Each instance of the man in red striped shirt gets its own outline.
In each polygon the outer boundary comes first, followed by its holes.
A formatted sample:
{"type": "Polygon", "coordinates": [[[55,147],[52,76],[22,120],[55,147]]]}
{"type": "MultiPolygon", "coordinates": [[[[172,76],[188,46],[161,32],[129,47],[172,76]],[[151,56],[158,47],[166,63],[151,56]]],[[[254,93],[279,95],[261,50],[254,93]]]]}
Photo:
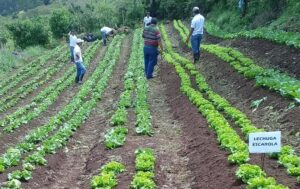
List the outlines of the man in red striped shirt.
{"type": "Polygon", "coordinates": [[[152,17],[150,25],[146,27],[145,28],[143,32],[144,44],[144,54],[145,72],[147,79],[149,79],[153,78],[153,73],[154,67],[157,63],[158,49],[158,45],[160,48],[162,53],[163,51],[163,47],[161,41],[161,35],[159,30],[157,26],[157,19],[152,17]]]}

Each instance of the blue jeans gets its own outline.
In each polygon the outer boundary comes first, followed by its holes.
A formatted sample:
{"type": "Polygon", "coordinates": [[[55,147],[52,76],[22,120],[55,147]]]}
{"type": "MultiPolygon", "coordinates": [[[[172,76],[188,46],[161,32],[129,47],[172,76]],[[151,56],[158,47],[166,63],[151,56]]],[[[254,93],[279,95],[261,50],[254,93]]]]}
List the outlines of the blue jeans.
{"type": "Polygon", "coordinates": [[[75,47],[70,46],[70,57],[72,62],[74,62],[74,49],[75,47]]]}
{"type": "Polygon", "coordinates": [[[104,46],[106,46],[106,40],[107,36],[106,32],[101,32],[102,36],[102,38],[104,46]]]}
{"type": "Polygon", "coordinates": [[[77,62],[75,63],[76,65],[77,72],[75,80],[76,83],[81,82],[83,78],[86,71],[86,69],[82,62],[77,62]]]}
{"type": "Polygon", "coordinates": [[[153,73],[154,67],[157,63],[158,49],[155,47],[149,47],[145,46],[144,49],[144,58],[145,70],[145,74],[147,78],[148,79],[153,78],[153,73]]]}
{"type": "Polygon", "coordinates": [[[202,39],[202,35],[200,34],[196,34],[198,35],[192,35],[191,40],[191,42],[192,50],[194,54],[199,53],[200,55],[200,44],[202,39]]]}

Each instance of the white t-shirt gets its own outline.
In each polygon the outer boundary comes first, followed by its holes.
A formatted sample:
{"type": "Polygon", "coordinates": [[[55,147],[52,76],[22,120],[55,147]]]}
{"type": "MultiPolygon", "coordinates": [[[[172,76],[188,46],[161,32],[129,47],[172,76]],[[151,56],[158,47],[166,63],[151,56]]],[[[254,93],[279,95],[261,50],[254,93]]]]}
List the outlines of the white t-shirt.
{"type": "Polygon", "coordinates": [[[100,31],[102,32],[106,32],[104,33],[109,34],[112,30],[113,29],[105,26],[103,27],[102,27],[100,31]]]}
{"type": "Polygon", "coordinates": [[[203,34],[204,21],[205,21],[204,17],[200,14],[197,14],[197,16],[196,14],[192,20],[191,24],[191,28],[195,29],[194,30],[192,34],[192,35],[203,34]]]}
{"type": "Polygon", "coordinates": [[[151,16],[147,17],[148,16],[144,17],[144,24],[145,28],[149,23],[151,23],[152,16],[151,18],[151,16]]]}
{"type": "Polygon", "coordinates": [[[70,47],[75,47],[76,45],[77,38],[76,35],[70,35],[69,42],[70,40],[70,47]]]}
{"type": "Polygon", "coordinates": [[[81,50],[81,48],[76,44],[75,48],[74,49],[74,58],[75,62],[83,62],[81,50]]]}

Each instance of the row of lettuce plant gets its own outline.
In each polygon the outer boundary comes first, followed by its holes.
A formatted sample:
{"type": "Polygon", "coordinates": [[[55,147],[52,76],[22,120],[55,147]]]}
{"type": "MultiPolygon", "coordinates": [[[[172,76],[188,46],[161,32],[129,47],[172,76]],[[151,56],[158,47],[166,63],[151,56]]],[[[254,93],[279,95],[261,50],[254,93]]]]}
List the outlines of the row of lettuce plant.
{"type": "Polygon", "coordinates": [[[136,156],[135,165],[137,173],[135,174],[131,183],[130,188],[135,189],[146,189],[144,188],[151,189],[155,189],[156,185],[154,181],[155,173],[155,164],[156,158],[153,150],[149,148],[143,148],[135,150],[135,154],[136,156]]]}
{"type": "Polygon", "coordinates": [[[50,53],[40,57],[27,65],[23,70],[12,76],[4,80],[2,84],[0,86],[0,97],[8,93],[9,90],[15,87],[20,83],[26,79],[39,73],[45,64],[50,60],[58,56],[62,53],[65,48],[65,46],[60,46],[56,48],[51,52],[50,53]]]}
{"type": "MultiPolygon", "coordinates": [[[[186,59],[175,53],[172,57],[179,62],[190,72],[192,76],[194,76],[200,92],[204,93],[209,101],[213,104],[218,111],[221,111],[238,126],[241,128],[242,133],[245,137],[246,140],[248,140],[248,134],[255,132],[261,132],[265,130],[256,128],[243,112],[234,107],[225,99],[213,91],[208,85],[205,80],[204,76],[200,74],[193,63],[187,59],[186,59]]],[[[290,146],[285,145],[287,146],[283,146],[281,152],[276,154],[272,154],[271,157],[278,159],[279,164],[287,168],[288,174],[292,176],[298,176],[298,181],[300,178],[300,158],[295,153],[294,149],[290,146]]]]}
{"type": "MultiPolygon", "coordinates": [[[[59,124],[60,126],[57,131],[53,135],[48,138],[42,137],[44,140],[34,152],[24,158],[23,164],[23,168],[20,170],[16,170],[8,174],[8,178],[10,179],[5,185],[9,185],[16,182],[16,180],[21,181],[31,179],[31,174],[36,168],[36,166],[42,165],[46,165],[48,161],[44,158],[48,154],[53,154],[67,144],[68,141],[89,116],[92,111],[96,106],[108,84],[108,82],[113,71],[120,54],[121,41],[124,37],[123,34],[122,36],[118,36],[113,40],[117,41],[114,46],[110,46],[112,51],[108,51],[104,59],[103,59],[90,78],[85,82],[80,91],[72,101],[66,109],[62,110],[61,114],[69,114],[68,109],[70,108],[79,110],[73,115],[68,116],[70,119],[67,121],[63,121],[59,124]],[[90,96],[87,101],[86,95],[91,92],[93,93],[90,96]],[[83,96],[79,96],[78,94],[82,92],[85,94],[83,96]]],[[[53,130],[51,127],[47,130],[53,130]]]]}
{"type": "Polygon", "coordinates": [[[112,116],[110,122],[113,127],[118,126],[115,128],[111,128],[105,136],[105,144],[106,148],[111,149],[117,148],[123,146],[125,142],[127,133],[128,133],[128,129],[124,127],[127,121],[128,114],[127,111],[128,108],[132,107],[132,97],[136,87],[136,82],[135,82],[137,66],[141,62],[137,61],[136,52],[139,51],[140,38],[141,34],[141,29],[137,29],[134,33],[130,58],[129,59],[128,67],[124,79],[124,89],[120,96],[116,110],[112,116]]]}
{"type": "Polygon", "coordinates": [[[114,49],[117,45],[119,38],[116,38],[111,44],[107,51],[106,55],[98,68],[99,73],[95,72],[84,84],[80,89],[80,90],[73,98],[68,105],[67,105],[60,111],[54,116],[50,118],[48,123],[38,128],[34,129],[25,136],[23,140],[13,148],[9,148],[6,153],[1,156],[0,161],[0,173],[6,169],[10,167],[18,165],[21,159],[21,154],[29,152],[37,148],[38,143],[45,140],[49,135],[50,133],[54,131],[62,125],[65,122],[70,119],[84,101],[86,97],[92,90],[96,80],[101,74],[104,70],[111,58],[113,58],[114,53],[114,49]]]}
{"type": "Polygon", "coordinates": [[[112,189],[116,187],[118,183],[117,182],[117,175],[125,171],[125,166],[121,163],[114,161],[112,161],[101,167],[101,168],[98,175],[92,177],[90,187],[91,185],[91,189],[100,189],[98,188],[112,189]]]}
{"type": "MultiPolygon", "coordinates": [[[[262,86],[278,92],[282,95],[290,98],[294,100],[298,103],[300,103],[300,81],[288,75],[277,70],[271,69],[266,69],[259,66],[254,63],[251,59],[246,57],[240,52],[231,48],[226,47],[222,47],[218,45],[201,45],[202,49],[210,53],[215,55],[224,61],[230,63],[231,66],[241,74],[243,74],[246,78],[251,79],[255,79],[257,86],[262,86]]],[[[187,37],[186,32],[186,27],[180,22],[174,21],[174,26],[178,31],[183,41],[187,37]]]]}
{"type": "MultiPolygon", "coordinates": [[[[173,54],[173,57],[182,64],[183,64],[186,69],[194,76],[197,84],[201,92],[206,93],[208,100],[210,100],[216,108],[216,109],[225,113],[225,115],[235,122],[236,125],[240,127],[242,132],[245,136],[247,141],[249,133],[254,132],[258,132],[263,131],[263,129],[259,129],[254,126],[244,113],[243,113],[234,107],[225,99],[216,93],[210,88],[206,82],[204,77],[197,70],[194,64],[189,61],[189,60],[184,58],[177,54],[173,54]]],[[[298,182],[300,178],[300,157],[296,155],[294,149],[290,146],[283,146],[281,152],[276,154],[272,154],[271,157],[278,159],[279,164],[284,166],[287,170],[288,174],[297,177],[298,182]]]]}
{"type": "Polygon", "coordinates": [[[212,22],[206,21],[205,26],[206,31],[211,35],[219,38],[226,39],[242,38],[255,39],[263,39],[271,41],[277,43],[282,44],[296,48],[300,48],[300,33],[281,31],[283,30],[272,30],[268,28],[264,27],[262,27],[252,30],[248,30],[242,31],[235,33],[230,33],[223,31],[216,25],[212,22]]]}
{"type": "Polygon", "coordinates": [[[12,107],[17,104],[20,100],[24,98],[29,94],[36,90],[36,89],[44,84],[49,82],[52,78],[52,76],[62,69],[63,66],[66,66],[63,63],[67,61],[69,52],[68,54],[61,54],[52,64],[36,74],[31,80],[18,87],[17,90],[14,91],[4,97],[0,100],[0,112],[6,111],[8,108],[12,107]]]}
{"type": "Polygon", "coordinates": [[[148,101],[148,95],[149,87],[148,82],[145,76],[144,65],[141,63],[144,62],[144,58],[143,51],[140,49],[143,49],[143,42],[141,37],[140,40],[138,44],[138,50],[134,51],[137,63],[136,72],[136,87],[135,91],[136,95],[135,107],[136,119],[136,130],[135,130],[137,134],[144,135],[153,136],[152,124],[151,120],[152,120],[150,109],[148,101]]]}
{"type": "MultiPolygon", "coordinates": [[[[174,61],[174,57],[179,57],[173,51],[172,47],[164,27],[162,24],[161,30],[166,46],[168,53],[164,53],[164,59],[168,62],[173,65],[181,80],[181,90],[198,109],[207,120],[210,127],[216,132],[218,141],[220,143],[221,147],[229,151],[231,155],[229,155],[228,160],[230,163],[242,165],[249,161],[249,154],[247,145],[230,125],[228,122],[219,111],[215,109],[214,104],[204,98],[200,92],[195,90],[192,86],[191,82],[190,77],[185,71],[181,64],[174,61]]],[[[276,184],[272,184],[271,187],[282,188],[287,188],[284,186],[276,184]]],[[[246,183],[250,188],[250,183],[246,182],[246,183]]]]}
{"type": "MultiPolygon", "coordinates": [[[[37,118],[40,114],[48,109],[48,107],[54,103],[62,92],[68,87],[74,83],[73,74],[74,76],[74,68],[69,68],[62,77],[55,81],[50,85],[42,91],[33,99],[31,103],[19,108],[14,112],[6,116],[0,120],[0,125],[5,132],[12,132],[16,129],[27,123],[35,118],[37,118]]],[[[88,66],[100,46],[101,42],[97,42],[88,48],[85,54],[85,60],[86,66],[88,66]]]]}

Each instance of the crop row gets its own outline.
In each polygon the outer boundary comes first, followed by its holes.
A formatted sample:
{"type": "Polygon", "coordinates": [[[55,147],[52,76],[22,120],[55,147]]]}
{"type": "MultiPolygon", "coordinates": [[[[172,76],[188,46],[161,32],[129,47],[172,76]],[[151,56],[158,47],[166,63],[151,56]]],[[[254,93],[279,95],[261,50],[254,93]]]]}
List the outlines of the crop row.
{"type": "Polygon", "coordinates": [[[145,188],[150,189],[155,189],[156,187],[154,180],[155,174],[154,176],[155,159],[156,161],[155,155],[153,150],[149,148],[140,148],[142,149],[137,149],[135,152],[136,158],[135,162],[135,166],[137,173],[135,174],[132,182],[130,188],[135,189],[141,189],[145,188]]]}
{"type": "Polygon", "coordinates": [[[140,62],[136,61],[136,57],[134,56],[133,52],[137,50],[139,42],[140,35],[140,30],[135,30],[132,45],[133,43],[131,56],[130,56],[127,70],[125,74],[124,81],[124,89],[120,96],[118,103],[117,108],[111,118],[110,122],[112,126],[116,126],[118,127],[110,129],[108,132],[105,136],[105,144],[106,148],[111,149],[113,149],[124,145],[128,131],[128,129],[124,127],[127,121],[127,109],[132,106],[132,97],[134,92],[135,86],[136,66],[140,62]]]}
{"type": "MultiPolygon", "coordinates": [[[[230,63],[231,66],[241,74],[243,74],[246,78],[251,79],[255,79],[257,86],[261,86],[269,88],[270,90],[274,90],[278,92],[282,95],[293,99],[300,104],[300,81],[292,77],[273,69],[266,69],[259,66],[254,63],[251,59],[247,58],[240,52],[231,48],[226,47],[222,47],[218,45],[201,45],[202,49],[210,53],[215,55],[224,61],[230,63]]],[[[180,22],[174,22],[174,26],[179,32],[183,40],[187,37],[186,32],[186,27],[180,22]]]]}
{"type": "Polygon", "coordinates": [[[76,110],[75,105],[78,105],[84,97],[88,94],[88,90],[84,87],[83,87],[69,104],[55,116],[51,118],[49,122],[43,126],[37,128],[32,131],[24,137],[23,141],[18,144],[15,148],[9,148],[6,152],[6,153],[1,156],[0,161],[0,172],[2,172],[9,167],[18,165],[19,162],[21,157],[21,154],[24,153],[31,151],[36,148],[35,144],[37,144],[42,141],[47,137],[49,133],[55,130],[59,125],[63,123],[63,121],[67,120],[68,116],[71,116],[74,111],[76,110]]]}
{"type": "Polygon", "coordinates": [[[51,52],[50,53],[40,57],[32,62],[21,71],[14,75],[4,80],[0,86],[0,97],[8,93],[9,90],[15,87],[21,82],[30,77],[33,76],[38,73],[47,62],[55,57],[59,56],[64,49],[64,47],[57,47],[51,52]]]}
{"type": "Polygon", "coordinates": [[[111,189],[117,186],[117,181],[116,177],[118,173],[119,174],[125,171],[125,167],[124,165],[120,163],[115,161],[112,161],[107,164],[103,166],[99,172],[99,175],[95,176],[91,179],[91,188],[93,189],[97,189],[102,188],[111,189]]]}
{"type": "MultiPolygon", "coordinates": [[[[254,126],[244,113],[243,113],[234,107],[225,99],[219,95],[214,92],[207,84],[204,77],[198,72],[194,64],[188,60],[183,58],[178,55],[174,55],[175,59],[185,66],[185,68],[196,78],[196,82],[201,92],[205,94],[210,102],[214,105],[217,110],[221,111],[238,126],[240,127],[242,132],[245,136],[247,141],[249,133],[254,132],[258,132],[263,131],[263,129],[259,129],[254,126]]],[[[281,152],[277,154],[273,154],[272,157],[277,158],[279,163],[280,164],[287,168],[288,174],[294,176],[300,176],[300,158],[295,154],[293,149],[289,146],[284,146],[281,152]]]]}
{"type": "MultiPolygon", "coordinates": [[[[162,35],[163,35],[168,53],[165,53],[164,58],[166,61],[173,65],[181,80],[181,91],[188,96],[189,100],[193,103],[207,120],[211,128],[216,132],[218,140],[222,148],[224,148],[232,154],[227,158],[230,163],[238,164],[242,165],[249,160],[249,155],[248,148],[247,144],[243,141],[223,116],[219,111],[215,109],[214,105],[210,101],[206,100],[200,92],[192,88],[190,77],[185,71],[181,64],[174,60],[174,58],[176,59],[179,55],[173,52],[171,44],[167,36],[167,34],[163,26],[161,26],[162,35]]],[[[275,184],[277,187],[281,188],[284,186],[275,184]]],[[[249,183],[247,182],[247,183],[249,187],[249,183]]],[[[208,87],[206,84],[206,88],[208,87]]],[[[205,88],[201,89],[204,90],[205,88]]],[[[195,72],[192,73],[195,74],[195,72]]]]}
{"type": "Polygon", "coordinates": [[[282,31],[283,30],[272,30],[268,28],[264,27],[263,27],[248,31],[242,31],[235,33],[228,33],[221,30],[218,26],[211,22],[206,21],[205,26],[206,31],[211,35],[220,38],[225,39],[229,39],[240,38],[238,37],[253,39],[253,38],[258,39],[263,39],[271,41],[277,43],[297,48],[300,48],[300,34],[298,33],[282,31]]]}
{"type": "Polygon", "coordinates": [[[69,52],[66,54],[61,54],[52,64],[36,74],[31,80],[19,87],[14,91],[8,95],[7,95],[0,100],[0,112],[6,111],[8,108],[12,107],[18,103],[20,99],[22,99],[26,97],[26,96],[34,91],[40,86],[50,81],[53,75],[59,71],[64,66],[65,66],[64,62],[66,62],[68,57],[69,52]]]}
{"type": "MultiPolygon", "coordinates": [[[[8,185],[16,180],[23,181],[31,177],[27,176],[25,179],[22,175],[30,175],[36,166],[48,164],[45,155],[56,153],[57,150],[66,145],[66,144],[69,139],[84,122],[89,116],[91,112],[96,106],[98,100],[100,100],[103,93],[107,86],[109,80],[119,56],[122,36],[117,36],[111,44],[104,58],[88,80],[82,86],[78,93],[66,107],[50,120],[50,122],[35,131],[44,131],[43,135],[40,136],[38,141],[42,141],[42,142],[31,155],[27,156],[23,162],[23,169],[15,171],[8,175],[14,175],[14,177],[8,176],[11,180],[7,183],[8,185]],[[58,128],[55,134],[48,138],[45,136],[57,128],[58,128]],[[76,110],[78,111],[72,115],[69,111],[73,112],[76,110]],[[88,99],[86,96],[91,92],[88,99]]],[[[27,145],[32,147],[37,142],[31,141],[31,144],[27,145]]],[[[34,139],[35,135],[31,135],[32,139],[34,139]]],[[[25,139],[29,139],[29,137],[25,137],[25,139]]]]}
{"type": "MultiPolygon", "coordinates": [[[[62,77],[58,79],[42,91],[33,99],[31,103],[17,109],[16,111],[0,120],[0,126],[3,127],[5,132],[12,132],[16,129],[27,123],[37,117],[56,101],[59,96],[66,88],[74,83],[73,74],[74,76],[74,68],[69,68],[62,77]]],[[[93,57],[99,48],[100,42],[98,42],[88,48],[85,54],[85,58],[86,66],[88,66],[93,57]]]]}
{"type": "Polygon", "coordinates": [[[141,29],[137,29],[134,34],[133,40],[133,44],[127,70],[124,81],[124,91],[121,93],[117,108],[112,116],[111,121],[111,126],[119,126],[112,129],[105,135],[105,144],[107,149],[113,149],[122,146],[125,142],[128,129],[124,127],[127,121],[128,114],[127,109],[132,106],[133,101],[132,96],[136,97],[134,106],[137,117],[136,126],[136,133],[150,136],[152,135],[151,122],[151,117],[147,101],[148,87],[147,81],[145,80],[144,73],[143,65],[141,63],[143,60],[143,55],[140,50],[143,44],[140,36],[142,31],[141,29]],[[133,95],[134,92],[137,95],[133,95]]]}

